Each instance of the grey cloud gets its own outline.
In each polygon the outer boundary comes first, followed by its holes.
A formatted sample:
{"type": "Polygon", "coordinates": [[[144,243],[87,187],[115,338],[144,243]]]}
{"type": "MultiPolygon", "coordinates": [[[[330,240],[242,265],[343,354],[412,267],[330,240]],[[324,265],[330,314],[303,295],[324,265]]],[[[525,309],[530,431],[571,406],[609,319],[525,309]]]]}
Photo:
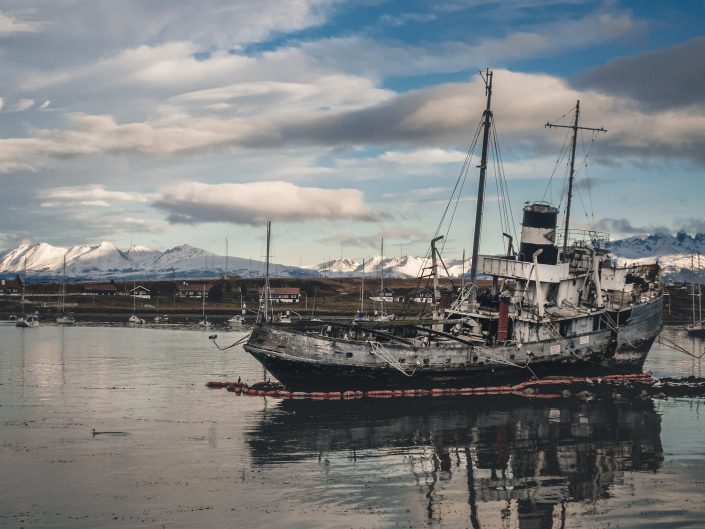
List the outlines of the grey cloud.
{"type": "Polygon", "coordinates": [[[624,218],[602,218],[597,223],[597,229],[599,230],[617,234],[626,234],[635,235],[661,233],[671,233],[670,229],[664,226],[657,226],[653,225],[649,226],[635,226],[628,220],[624,218]]]}
{"type": "Polygon", "coordinates": [[[592,177],[582,177],[575,180],[575,188],[578,190],[592,191],[604,183],[604,179],[600,178],[592,177]]]}
{"type": "Polygon", "coordinates": [[[685,106],[705,103],[705,37],[699,37],[684,43],[662,50],[647,52],[614,60],[584,73],[575,80],[575,85],[581,88],[595,89],[608,94],[614,94],[636,100],[646,107],[653,109],[660,109],[685,106]]]}
{"type": "Polygon", "coordinates": [[[705,218],[688,218],[690,219],[681,220],[682,223],[678,231],[683,231],[689,233],[705,233],[705,218]]]}

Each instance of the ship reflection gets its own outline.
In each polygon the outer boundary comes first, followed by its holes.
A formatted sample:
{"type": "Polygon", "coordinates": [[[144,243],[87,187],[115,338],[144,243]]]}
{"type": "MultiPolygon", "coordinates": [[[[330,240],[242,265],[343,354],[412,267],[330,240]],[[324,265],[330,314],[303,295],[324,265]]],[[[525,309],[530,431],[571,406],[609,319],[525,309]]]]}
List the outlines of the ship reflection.
{"type": "Polygon", "coordinates": [[[345,451],[353,459],[363,451],[394,449],[395,453],[405,454],[411,464],[416,483],[422,482],[427,489],[425,509],[430,522],[440,508],[435,490],[457,473],[467,485],[469,524],[476,528],[481,526],[478,506],[486,502],[500,502],[503,522],[526,529],[565,526],[566,504],[610,497],[610,488],[621,481],[625,472],[652,472],[660,468],[663,458],[660,434],[661,420],[650,400],[619,402],[610,399],[585,402],[573,399],[534,401],[518,398],[442,398],[342,401],[283,401],[264,412],[261,422],[246,436],[255,464],[268,465],[323,457],[345,451]]]}

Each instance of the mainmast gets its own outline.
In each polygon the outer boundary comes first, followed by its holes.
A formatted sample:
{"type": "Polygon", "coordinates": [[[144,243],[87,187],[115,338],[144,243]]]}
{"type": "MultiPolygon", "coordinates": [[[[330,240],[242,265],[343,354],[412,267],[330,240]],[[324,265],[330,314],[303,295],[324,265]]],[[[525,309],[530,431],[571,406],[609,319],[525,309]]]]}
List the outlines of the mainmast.
{"type": "Polygon", "coordinates": [[[579,99],[576,104],[575,116],[573,125],[558,125],[547,122],[545,126],[555,128],[569,128],[573,130],[571,150],[569,183],[567,200],[562,252],[562,262],[567,262],[567,247],[569,226],[573,189],[575,170],[575,156],[578,130],[587,130],[597,132],[607,132],[607,130],[601,127],[599,128],[579,127],[580,103],[579,99]]]}
{"type": "Polygon", "coordinates": [[[470,282],[475,283],[477,272],[477,262],[479,249],[482,219],[486,175],[487,163],[487,155],[489,139],[489,131],[492,117],[491,106],[492,82],[493,72],[487,69],[483,77],[486,87],[486,96],[487,98],[486,109],[483,114],[484,120],[483,129],[483,139],[481,161],[479,166],[480,170],[477,201],[471,266],[470,275],[470,282]]]}
{"type": "Polygon", "coordinates": [[[270,321],[269,316],[270,294],[269,269],[270,261],[270,241],[271,221],[267,221],[266,240],[266,260],[265,273],[264,296],[264,322],[266,323],[270,321]]]}

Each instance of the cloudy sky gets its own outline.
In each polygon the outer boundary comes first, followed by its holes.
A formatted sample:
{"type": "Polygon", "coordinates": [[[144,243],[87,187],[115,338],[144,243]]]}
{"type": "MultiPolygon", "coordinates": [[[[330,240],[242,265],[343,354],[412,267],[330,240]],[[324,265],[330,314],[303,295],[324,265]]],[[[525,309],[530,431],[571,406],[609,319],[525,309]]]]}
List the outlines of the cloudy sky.
{"type": "MultiPolygon", "coordinates": [[[[519,222],[524,201],[544,199],[564,208],[566,130],[544,128],[546,121],[569,125],[577,99],[581,101],[582,125],[607,128],[607,134],[581,133],[573,227],[610,229],[614,238],[657,231],[705,231],[705,35],[705,2],[435,0],[335,0],[0,0],[0,248],[10,248],[24,240],[66,245],[112,241],[126,250],[132,243],[163,250],[185,242],[223,255],[227,236],[232,256],[262,258],[264,222],[273,220],[273,253],[278,262],[309,264],[341,256],[359,259],[375,253],[384,235],[387,255],[423,254],[443,214],[480,120],[485,94],[479,70],[494,70],[493,105],[497,135],[514,221],[519,222]]],[[[456,258],[471,246],[477,177],[474,157],[455,213],[445,252],[456,258]]],[[[482,253],[501,250],[501,199],[494,162],[488,181],[482,253]]]]}

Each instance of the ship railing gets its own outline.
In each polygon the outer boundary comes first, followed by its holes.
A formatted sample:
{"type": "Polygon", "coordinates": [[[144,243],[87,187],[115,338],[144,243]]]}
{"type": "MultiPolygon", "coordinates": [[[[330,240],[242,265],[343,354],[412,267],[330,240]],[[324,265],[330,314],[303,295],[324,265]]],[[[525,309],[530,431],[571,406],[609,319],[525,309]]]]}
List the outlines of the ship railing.
{"type": "MultiPolygon", "coordinates": [[[[606,232],[602,232],[594,230],[573,229],[569,229],[567,242],[569,246],[577,245],[582,246],[589,245],[596,249],[605,249],[608,247],[610,240],[610,234],[606,232]]],[[[556,234],[556,243],[562,243],[565,231],[564,229],[557,229],[556,234]]]]}

